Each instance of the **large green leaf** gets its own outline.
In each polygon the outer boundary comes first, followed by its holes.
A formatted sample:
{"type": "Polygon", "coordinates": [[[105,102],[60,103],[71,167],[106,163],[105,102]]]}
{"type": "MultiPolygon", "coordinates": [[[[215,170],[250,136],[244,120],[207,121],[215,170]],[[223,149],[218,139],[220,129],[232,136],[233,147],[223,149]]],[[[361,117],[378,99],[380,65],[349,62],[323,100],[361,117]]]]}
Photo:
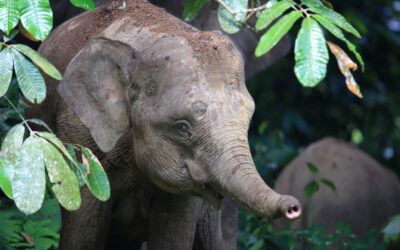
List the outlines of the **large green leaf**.
{"type": "Polygon", "coordinates": [[[14,167],[9,161],[5,159],[0,157],[0,187],[7,196],[12,199],[12,181],[14,173],[14,167]]]}
{"type": "MultiPolygon", "coordinates": [[[[242,28],[242,24],[239,22],[243,22],[247,14],[243,12],[232,15],[224,6],[220,5],[218,11],[218,17],[221,28],[226,32],[231,34],[237,32],[242,28]]],[[[248,0],[224,0],[224,3],[229,6],[231,10],[235,11],[236,10],[243,10],[247,9],[248,5],[248,0]]]]}
{"type": "Polygon", "coordinates": [[[362,71],[364,71],[364,62],[360,54],[356,51],[356,46],[349,41],[344,35],[341,29],[336,26],[335,24],[330,22],[326,17],[319,15],[313,15],[312,17],[316,19],[321,24],[330,32],[335,36],[340,39],[346,42],[346,44],[350,51],[352,51],[358,60],[362,68],[362,71]]]}
{"type": "Polygon", "coordinates": [[[44,80],[39,71],[32,63],[16,50],[14,48],[12,51],[14,60],[14,64],[16,76],[21,90],[24,95],[30,102],[35,103],[35,102],[40,103],[45,99],[46,95],[46,86],[44,80]]]}
{"type": "Polygon", "coordinates": [[[186,1],[183,13],[183,17],[184,21],[189,22],[193,20],[198,14],[201,9],[208,1],[209,0],[186,0],[186,1]]]}
{"type": "Polygon", "coordinates": [[[15,165],[20,151],[23,143],[23,139],[25,131],[25,128],[23,124],[18,124],[11,128],[8,132],[2,144],[1,150],[0,153],[0,157],[2,157],[7,160],[12,164],[15,165]]]}
{"type": "Polygon", "coordinates": [[[319,190],[319,185],[315,180],[313,181],[312,181],[305,186],[304,191],[307,198],[310,198],[313,194],[319,190]]]}
{"type": "Polygon", "coordinates": [[[255,26],[256,30],[261,30],[265,28],[272,23],[272,21],[279,17],[280,15],[296,3],[292,2],[294,1],[286,0],[282,0],[271,7],[264,10],[258,18],[258,19],[255,26]]]}
{"type": "Polygon", "coordinates": [[[21,14],[21,21],[23,25],[29,33],[33,35],[36,39],[40,40],[44,40],[50,32],[52,28],[53,24],[53,16],[52,11],[50,7],[49,0],[19,0],[19,6],[21,14]]]}
{"type": "Polygon", "coordinates": [[[89,11],[94,11],[95,9],[95,5],[93,1],[94,0],[70,0],[70,1],[74,6],[85,9],[89,11]]]}
{"type": "Polygon", "coordinates": [[[54,192],[61,205],[68,210],[77,210],[81,204],[81,200],[79,187],[77,179],[73,171],[69,167],[64,159],[62,155],[55,146],[46,140],[41,137],[41,146],[43,157],[44,162],[51,182],[55,184],[51,187],[54,192]]]}
{"type": "Polygon", "coordinates": [[[12,186],[13,198],[19,210],[28,215],[33,213],[39,210],[43,202],[45,191],[46,182],[42,151],[41,148],[41,138],[31,136],[23,143],[15,168],[12,186]]]}
{"type": "Polygon", "coordinates": [[[16,45],[11,45],[30,59],[47,74],[52,77],[58,80],[62,80],[62,77],[59,71],[45,58],[37,52],[29,47],[25,45],[21,44],[14,44],[16,45]]]}
{"type": "Polygon", "coordinates": [[[329,57],[327,46],[323,33],[318,23],[312,18],[308,17],[303,20],[301,28],[297,36],[295,44],[295,74],[302,85],[308,87],[312,87],[316,85],[324,78],[326,74],[329,57]]]}
{"type": "Polygon", "coordinates": [[[321,1],[317,0],[301,0],[305,5],[309,7],[310,10],[325,17],[330,21],[346,31],[354,35],[359,38],[361,38],[361,36],[357,30],[340,14],[329,8],[324,6],[324,5],[321,1]]]}
{"type": "Polygon", "coordinates": [[[89,174],[87,175],[89,183],[88,187],[94,196],[100,200],[105,201],[109,199],[110,195],[110,188],[108,179],[106,174],[99,161],[90,150],[84,147],[81,147],[83,163],[87,166],[89,174]]]}
{"type": "Polygon", "coordinates": [[[6,48],[0,52],[0,96],[4,95],[8,89],[12,78],[13,70],[13,58],[10,49],[6,48]]]}
{"type": "Polygon", "coordinates": [[[18,6],[18,1],[16,0],[1,0],[0,3],[0,30],[1,30],[8,35],[13,28],[18,24],[18,21],[20,17],[20,14],[18,6]]]}
{"type": "Polygon", "coordinates": [[[292,11],[292,12],[284,16],[276,23],[269,29],[267,31],[260,39],[259,43],[255,51],[255,55],[258,57],[261,56],[266,53],[276,45],[279,41],[290,29],[298,19],[302,16],[302,12],[300,11],[292,11]]]}

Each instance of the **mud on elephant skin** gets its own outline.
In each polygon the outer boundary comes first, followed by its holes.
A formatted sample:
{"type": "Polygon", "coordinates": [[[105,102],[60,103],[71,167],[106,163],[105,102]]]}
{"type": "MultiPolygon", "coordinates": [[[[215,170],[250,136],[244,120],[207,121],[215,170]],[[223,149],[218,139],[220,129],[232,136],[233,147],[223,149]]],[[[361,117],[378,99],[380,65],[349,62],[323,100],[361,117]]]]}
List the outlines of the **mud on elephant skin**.
{"type": "MultiPolygon", "coordinates": [[[[241,55],[230,39],[218,32],[201,32],[143,0],[127,1],[126,9],[118,9],[118,2],[78,16],[57,28],[42,44],[39,51],[65,74],[62,83],[46,78],[49,96],[41,107],[34,107],[28,116],[43,118],[64,142],[84,145],[96,153],[106,170],[111,184],[111,199],[105,203],[95,200],[86,189],[82,188],[82,207],[74,212],[63,212],[60,249],[86,249],[103,248],[110,226],[115,225],[115,217],[121,222],[135,222],[132,229],[126,224],[130,237],[139,241],[147,241],[149,249],[191,249],[197,237],[196,229],[208,212],[209,203],[216,209],[220,208],[223,197],[227,197],[243,208],[260,216],[270,218],[284,216],[289,219],[296,219],[300,214],[300,205],[294,197],[279,194],[270,189],[259,176],[252,160],[247,138],[249,123],[254,110],[254,103],[245,86],[243,61],[241,55]],[[117,213],[125,202],[130,202],[132,209],[130,213],[117,213]]],[[[212,224],[214,240],[201,243],[204,249],[223,249],[224,243],[221,232],[220,213],[214,215],[216,222],[212,224]]]]}
{"type": "MultiPolygon", "coordinates": [[[[303,206],[303,216],[292,224],[292,228],[307,228],[312,224],[326,224],[328,232],[335,232],[337,223],[341,221],[351,226],[352,232],[361,235],[372,228],[380,229],[390,217],[400,212],[400,183],[398,177],[369,156],[352,145],[333,138],[326,138],[312,144],[288,165],[282,172],[276,182],[275,188],[279,192],[287,193],[296,196],[303,206]],[[324,185],[320,185],[320,189],[313,195],[312,200],[305,198],[304,187],[314,178],[312,173],[307,168],[307,162],[313,163],[319,170],[321,177],[332,181],[337,189],[337,195],[329,188],[324,185]]],[[[273,221],[279,231],[287,227],[287,223],[280,220],[273,221]]]]}
{"type": "MultiPolygon", "coordinates": [[[[290,48],[291,48],[289,36],[285,35],[281,41],[268,53],[260,57],[256,57],[254,54],[255,49],[262,33],[255,34],[257,33],[246,28],[244,28],[236,34],[227,34],[236,44],[242,52],[246,60],[245,65],[246,79],[265,69],[289,53],[290,48]]],[[[190,24],[203,31],[221,30],[218,19],[218,3],[214,1],[209,1],[202,9],[196,18],[190,24]]],[[[70,0],[50,0],[54,15],[54,25],[55,27],[75,16],[85,11],[70,4],[70,0]]],[[[151,0],[150,2],[157,6],[164,8],[168,12],[181,19],[186,0],[151,0]]],[[[94,0],[95,6],[102,6],[112,1],[110,0],[94,0]]]]}

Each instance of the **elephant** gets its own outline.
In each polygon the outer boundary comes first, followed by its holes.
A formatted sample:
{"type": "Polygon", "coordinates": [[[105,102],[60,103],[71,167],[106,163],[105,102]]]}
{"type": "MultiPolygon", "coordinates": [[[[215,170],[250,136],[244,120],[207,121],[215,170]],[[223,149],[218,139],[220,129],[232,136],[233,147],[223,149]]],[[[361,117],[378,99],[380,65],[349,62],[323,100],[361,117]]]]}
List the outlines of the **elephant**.
{"type": "MultiPolygon", "coordinates": [[[[235,42],[242,52],[246,59],[245,68],[245,75],[247,79],[268,67],[289,53],[290,47],[290,39],[288,35],[285,35],[281,40],[271,51],[260,57],[253,55],[261,34],[250,30],[248,28],[244,28],[236,34],[226,34],[235,42]]],[[[218,19],[218,12],[217,14],[218,4],[214,1],[209,1],[202,9],[196,18],[190,24],[203,31],[221,30],[218,19]]],[[[70,0],[49,0],[54,14],[54,28],[73,17],[83,12],[84,10],[71,5],[70,0]]],[[[150,2],[157,6],[164,8],[170,13],[181,19],[186,0],[161,0],[151,0],[150,2]]],[[[112,0],[94,0],[95,5],[99,7],[108,4],[112,0]]],[[[254,21],[252,18],[250,21],[254,21]]]]}
{"type": "MultiPolygon", "coordinates": [[[[340,140],[328,137],[314,143],[309,146],[282,171],[276,182],[275,189],[279,192],[284,192],[296,196],[303,206],[303,216],[292,224],[290,228],[307,228],[312,224],[319,224],[324,223],[328,232],[334,233],[338,222],[342,221],[345,225],[350,225],[353,233],[361,236],[372,228],[380,229],[390,217],[400,212],[400,183],[398,177],[390,170],[382,166],[375,160],[354,146],[340,140]],[[319,170],[319,176],[333,182],[337,190],[337,195],[327,186],[320,183],[319,190],[309,199],[305,198],[304,187],[314,179],[314,175],[307,168],[307,162],[313,163],[319,170]]],[[[287,223],[279,219],[273,222],[277,230],[281,230],[287,227],[287,223]]]]}
{"type": "Polygon", "coordinates": [[[283,216],[290,220],[298,218],[301,213],[301,206],[295,197],[277,193],[267,186],[258,173],[254,165],[249,148],[247,133],[255,105],[244,83],[244,62],[241,54],[231,40],[220,32],[202,32],[144,0],[126,1],[126,8],[120,8],[122,0],[82,14],[59,26],[40,46],[39,52],[57,67],[64,75],[61,82],[45,77],[48,93],[47,99],[27,112],[27,116],[40,118],[47,123],[64,143],[78,144],[90,148],[97,156],[107,173],[111,188],[111,198],[106,202],[97,201],[84,186],[81,190],[82,204],[78,210],[71,212],[63,211],[60,244],[60,249],[106,249],[108,236],[117,234],[140,243],[147,241],[147,249],[225,249],[221,226],[221,205],[224,198],[230,199],[237,205],[261,217],[272,218],[283,216]]]}

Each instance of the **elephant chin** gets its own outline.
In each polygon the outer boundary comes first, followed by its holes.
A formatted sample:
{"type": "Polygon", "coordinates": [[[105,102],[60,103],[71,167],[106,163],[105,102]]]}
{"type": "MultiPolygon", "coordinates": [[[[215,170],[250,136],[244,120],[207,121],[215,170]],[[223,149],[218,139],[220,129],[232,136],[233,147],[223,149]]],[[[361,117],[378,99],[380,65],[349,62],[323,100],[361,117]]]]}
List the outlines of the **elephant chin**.
{"type": "Polygon", "coordinates": [[[209,185],[205,184],[204,183],[201,187],[201,196],[207,201],[208,201],[215,210],[220,210],[222,206],[223,197],[221,193],[220,193],[214,189],[209,185]]]}

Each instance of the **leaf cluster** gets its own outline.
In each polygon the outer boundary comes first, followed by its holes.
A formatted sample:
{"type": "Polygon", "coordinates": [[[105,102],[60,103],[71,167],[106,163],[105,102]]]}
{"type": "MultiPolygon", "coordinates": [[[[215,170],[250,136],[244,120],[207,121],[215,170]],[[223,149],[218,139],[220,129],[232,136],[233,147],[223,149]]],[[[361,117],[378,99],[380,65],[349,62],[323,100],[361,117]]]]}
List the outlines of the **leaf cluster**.
{"type": "MultiPolygon", "coordinates": [[[[360,39],[361,36],[358,31],[339,13],[333,10],[332,4],[327,1],[313,0],[303,0],[299,1],[289,0],[273,0],[261,6],[260,1],[236,0],[216,0],[220,5],[218,11],[218,17],[221,28],[226,32],[232,34],[238,32],[242,27],[246,27],[258,32],[262,31],[267,28],[267,30],[261,37],[255,52],[255,56],[261,56],[270,51],[293,26],[299,19],[303,19],[302,23],[297,35],[294,51],[295,55],[295,63],[294,72],[299,82],[306,87],[314,87],[324,79],[326,75],[329,58],[327,43],[325,36],[321,26],[331,33],[337,38],[345,43],[350,51],[355,55],[364,71],[364,62],[361,56],[356,50],[356,46],[347,39],[343,31],[351,34],[360,39]],[[255,27],[251,27],[247,22],[254,13],[257,17],[255,27]]],[[[183,15],[184,20],[189,21],[193,20],[204,5],[208,0],[197,1],[195,0],[187,0],[183,15]]],[[[342,72],[346,79],[346,83],[349,89],[358,96],[362,97],[357,84],[349,70],[343,71],[341,65],[343,65],[343,58],[338,58],[338,54],[332,51],[335,55],[342,72]]],[[[342,50],[341,52],[346,58],[350,59],[342,50]]]]}
{"type": "Polygon", "coordinates": [[[326,185],[329,188],[336,194],[337,194],[337,189],[334,183],[331,181],[325,178],[321,178],[319,175],[319,171],[317,167],[312,163],[311,162],[307,162],[307,167],[310,172],[314,175],[315,179],[307,184],[304,188],[304,191],[306,195],[306,197],[311,198],[319,189],[320,184],[326,185]]]}

